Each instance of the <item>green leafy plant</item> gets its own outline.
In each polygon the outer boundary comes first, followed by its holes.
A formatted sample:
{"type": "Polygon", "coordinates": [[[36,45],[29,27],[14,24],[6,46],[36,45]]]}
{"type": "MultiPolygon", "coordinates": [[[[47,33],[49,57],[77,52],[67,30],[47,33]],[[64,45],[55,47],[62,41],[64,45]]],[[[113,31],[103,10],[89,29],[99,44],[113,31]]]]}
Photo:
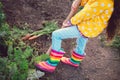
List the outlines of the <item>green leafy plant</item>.
{"type": "Polygon", "coordinates": [[[120,36],[116,36],[114,40],[113,41],[112,46],[118,48],[120,48],[120,36]]]}
{"type": "Polygon", "coordinates": [[[50,22],[46,21],[44,24],[44,28],[39,31],[34,32],[30,35],[38,35],[39,36],[48,34],[52,32],[57,29],[58,29],[58,27],[57,22],[53,21],[48,21],[50,22]]]}
{"type": "MultiPolygon", "coordinates": [[[[12,28],[11,29],[7,23],[6,23],[5,19],[5,15],[2,10],[2,6],[3,6],[0,2],[0,80],[26,80],[28,76],[28,71],[32,69],[33,67],[34,69],[33,64],[34,62],[47,60],[49,57],[49,55],[45,54],[39,55],[41,56],[36,55],[32,55],[33,51],[35,52],[28,44],[24,43],[21,39],[22,35],[29,33],[29,29],[24,28],[22,29],[18,28],[15,26],[12,28]],[[3,57],[1,54],[5,54],[6,53],[7,55],[3,57]]],[[[53,21],[49,21],[51,22],[47,22],[44,24],[44,28],[39,31],[35,32],[34,32],[30,35],[38,35],[36,36],[47,35],[51,33],[51,32],[57,29],[58,29],[57,22],[53,21]]]]}
{"type": "Polygon", "coordinates": [[[24,37],[21,39],[26,40],[29,39],[27,40],[32,40],[43,35],[47,35],[51,33],[55,30],[59,28],[58,27],[57,22],[53,21],[46,21],[45,23],[44,21],[43,28],[43,29],[36,31],[30,34],[28,34],[24,37]]]}
{"type": "Polygon", "coordinates": [[[0,56],[7,56],[7,50],[6,52],[7,46],[6,42],[9,38],[10,32],[9,30],[9,26],[5,21],[5,14],[3,13],[2,6],[3,6],[1,2],[0,3],[0,48],[1,48],[0,52],[0,56]]]}
{"type": "Polygon", "coordinates": [[[2,78],[2,80],[26,80],[28,75],[29,64],[31,60],[28,59],[31,57],[32,57],[33,49],[29,46],[27,46],[23,51],[22,48],[18,47],[13,48],[13,49],[12,53],[7,56],[9,57],[4,58],[0,58],[0,64],[1,62],[0,68],[0,72],[1,72],[0,76],[5,76],[0,78],[2,78]]]}
{"type": "Polygon", "coordinates": [[[28,75],[29,64],[31,59],[28,58],[32,57],[33,49],[29,46],[27,45],[20,39],[21,35],[28,33],[28,30],[23,30],[16,27],[10,28],[8,24],[5,21],[5,16],[2,10],[2,6],[3,6],[1,2],[0,5],[0,48],[3,48],[1,49],[0,50],[0,56],[1,56],[6,53],[7,55],[3,57],[0,57],[0,65],[1,63],[0,68],[0,80],[26,80],[28,75]]]}
{"type": "Polygon", "coordinates": [[[0,3],[0,26],[1,26],[5,19],[5,16],[2,9],[3,6],[1,2],[0,3]]]}
{"type": "Polygon", "coordinates": [[[34,56],[33,61],[34,62],[38,63],[38,62],[47,60],[48,58],[49,60],[49,55],[47,54],[43,54],[39,56],[34,56]]]}
{"type": "Polygon", "coordinates": [[[6,80],[6,77],[8,77],[9,70],[7,66],[7,63],[8,59],[6,58],[1,58],[0,56],[0,65],[1,63],[0,68],[0,79],[2,80],[6,80]]]}

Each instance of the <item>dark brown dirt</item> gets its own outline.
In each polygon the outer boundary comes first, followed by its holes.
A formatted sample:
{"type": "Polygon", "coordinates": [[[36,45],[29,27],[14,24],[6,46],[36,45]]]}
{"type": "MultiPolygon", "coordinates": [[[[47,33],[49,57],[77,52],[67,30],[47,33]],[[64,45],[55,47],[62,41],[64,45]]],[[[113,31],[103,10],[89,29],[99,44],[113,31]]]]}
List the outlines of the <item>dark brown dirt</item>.
{"type": "Polygon", "coordinates": [[[41,22],[45,20],[54,20],[54,19],[60,23],[64,20],[67,15],[68,11],[69,12],[71,1],[67,0],[56,0],[58,1],[50,0],[2,0],[3,4],[4,2],[5,7],[5,11],[7,14],[7,21],[12,25],[16,24],[20,26],[22,25],[29,24],[29,27],[34,30],[36,30],[40,28],[41,28],[41,22]]]}
{"type": "MultiPolygon", "coordinates": [[[[120,80],[120,52],[115,49],[113,49],[109,47],[105,47],[98,38],[93,38],[95,39],[90,39],[87,45],[86,50],[86,57],[82,63],[79,68],[74,68],[70,66],[66,65],[65,65],[62,63],[60,63],[57,67],[56,71],[54,73],[50,74],[47,73],[44,77],[39,80],[120,80]]],[[[29,28],[34,29],[32,30],[37,30],[41,28],[41,22],[47,20],[55,20],[59,22],[59,25],[62,25],[61,24],[66,17],[69,12],[71,3],[73,3],[69,0],[0,0],[1,1],[2,1],[4,5],[4,9],[7,16],[7,20],[10,25],[16,25],[20,27],[24,27],[27,24],[29,28]]],[[[51,42],[51,39],[48,37],[50,36],[43,36],[35,40],[31,41],[33,47],[37,47],[38,49],[38,53],[41,54],[41,53],[46,51],[48,48],[51,42]]],[[[74,46],[72,45],[74,44],[73,41],[75,40],[67,40],[63,41],[63,46],[67,53],[65,56],[70,56],[70,53],[74,46]],[[70,43],[72,44],[69,44],[70,43]]]]}

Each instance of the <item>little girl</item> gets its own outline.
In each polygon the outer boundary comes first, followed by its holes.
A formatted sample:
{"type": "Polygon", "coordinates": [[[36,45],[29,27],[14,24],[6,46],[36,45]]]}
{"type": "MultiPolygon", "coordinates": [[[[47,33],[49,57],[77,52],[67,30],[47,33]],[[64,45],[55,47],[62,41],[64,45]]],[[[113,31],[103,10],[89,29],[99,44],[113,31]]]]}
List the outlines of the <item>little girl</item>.
{"type": "Polygon", "coordinates": [[[50,54],[50,58],[46,61],[40,62],[35,64],[36,67],[41,70],[49,72],[53,72],[60,61],[66,64],[70,65],[74,67],[78,67],[81,62],[84,58],[85,56],[85,52],[84,52],[86,45],[87,42],[89,38],[92,38],[98,36],[103,30],[107,27],[107,31],[109,40],[110,38],[111,40],[114,34],[113,32],[115,31],[115,27],[113,27],[113,31],[109,30],[112,27],[108,27],[107,26],[108,26],[108,22],[111,17],[113,10],[114,4],[114,0],[75,0],[72,5],[71,10],[68,16],[65,21],[64,21],[61,29],[57,30],[52,33],[52,47],[50,54]],[[61,43],[63,39],[67,39],[70,38],[74,38],[78,39],[76,41],[77,44],[76,47],[73,51],[71,55],[71,58],[64,57],[62,56],[66,53],[65,52],[61,50],[61,43]],[[80,6],[84,6],[84,7],[81,11],[77,12],[79,7],[80,6]]]}

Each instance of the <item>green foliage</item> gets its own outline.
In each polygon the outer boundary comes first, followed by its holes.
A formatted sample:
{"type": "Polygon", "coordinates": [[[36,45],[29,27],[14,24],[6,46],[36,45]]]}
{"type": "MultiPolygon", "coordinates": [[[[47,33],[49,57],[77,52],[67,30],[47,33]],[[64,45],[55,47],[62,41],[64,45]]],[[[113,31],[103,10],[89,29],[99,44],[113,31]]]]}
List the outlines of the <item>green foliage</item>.
{"type": "Polygon", "coordinates": [[[4,58],[0,58],[0,65],[1,63],[0,68],[0,77],[3,79],[1,80],[26,80],[26,79],[28,75],[29,64],[31,60],[27,59],[33,56],[32,55],[33,49],[29,46],[28,46],[24,49],[26,50],[22,50],[22,48],[18,47],[13,48],[13,49],[12,53],[14,54],[9,54],[8,57],[4,58]],[[1,76],[5,76],[3,77],[5,78],[1,77],[1,76]]]}
{"type": "MultiPolygon", "coordinates": [[[[31,59],[28,58],[32,57],[33,49],[29,46],[27,46],[23,41],[22,42],[20,38],[22,37],[20,36],[29,32],[27,30],[23,30],[16,27],[15,27],[11,29],[10,29],[8,24],[5,21],[5,16],[2,10],[2,5],[0,2],[0,46],[3,47],[8,47],[4,49],[6,50],[4,51],[7,51],[8,56],[4,57],[5,58],[1,57],[0,58],[0,80],[26,80],[26,79],[28,75],[29,64],[31,59]]],[[[2,50],[0,50],[0,53],[5,54],[1,52],[3,51],[2,50]]]]}
{"type": "Polygon", "coordinates": [[[16,39],[20,40],[20,39],[22,36],[23,35],[28,33],[29,31],[29,29],[26,30],[17,28],[15,25],[11,30],[11,37],[12,39],[16,39]],[[14,36],[13,37],[13,35],[14,35],[14,36]]]}
{"type": "Polygon", "coordinates": [[[33,59],[33,61],[37,63],[41,61],[45,61],[45,60],[49,59],[49,55],[47,54],[43,54],[39,56],[35,56],[33,59]]]}
{"type": "Polygon", "coordinates": [[[46,21],[44,25],[44,28],[43,29],[32,33],[31,35],[41,36],[42,35],[46,35],[51,33],[55,30],[59,28],[58,27],[57,22],[53,21],[49,21],[49,22],[46,21]]]}
{"type": "Polygon", "coordinates": [[[0,56],[7,51],[4,49],[7,49],[7,45],[6,42],[9,38],[10,33],[9,29],[9,25],[5,22],[5,16],[2,9],[2,3],[0,1],[0,48],[1,46],[3,51],[0,50],[0,56]]]}
{"type": "Polygon", "coordinates": [[[120,36],[116,36],[114,40],[113,41],[112,46],[118,48],[120,48],[120,36]]]}
{"type": "Polygon", "coordinates": [[[10,34],[9,27],[7,23],[5,23],[1,25],[0,30],[0,45],[7,45],[6,42],[9,38],[10,34]]]}
{"type": "Polygon", "coordinates": [[[83,6],[80,6],[78,10],[78,12],[82,10],[83,8],[83,6]]]}
{"type": "Polygon", "coordinates": [[[0,27],[4,21],[5,17],[4,12],[3,14],[2,6],[3,6],[1,2],[0,3],[0,27]]]}
{"type": "Polygon", "coordinates": [[[27,46],[24,44],[21,46],[20,47],[19,44],[23,41],[19,42],[17,46],[15,47],[13,47],[12,42],[10,47],[9,45],[8,51],[9,55],[8,55],[10,71],[9,73],[12,73],[10,79],[13,80],[26,80],[28,74],[29,64],[31,60],[27,59],[31,57],[32,57],[33,49],[29,46],[27,46]],[[22,46],[25,46],[24,49],[22,46]]]}
{"type": "Polygon", "coordinates": [[[33,55],[31,54],[33,51],[33,49],[29,46],[27,46],[22,56],[22,58],[25,58],[26,59],[30,57],[31,56],[33,55]]]}
{"type": "Polygon", "coordinates": [[[8,57],[4,58],[0,58],[0,62],[1,66],[0,64],[0,77],[3,79],[1,80],[26,80],[28,73],[29,66],[30,60],[28,58],[32,57],[33,50],[30,46],[26,46],[26,49],[25,47],[23,51],[21,47],[14,47],[10,46],[8,53],[9,53],[8,57]],[[1,77],[1,76],[5,76],[3,77],[1,77]]]}
{"type": "MultiPolygon", "coordinates": [[[[5,16],[2,10],[2,5],[0,2],[0,49],[2,45],[2,47],[7,47],[3,49],[6,51],[7,55],[8,56],[2,57],[0,57],[0,75],[0,80],[26,80],[28,75],[28,70],[31,68],[33,68],[33,62],[46,60],[47,59],[49,58],[49,55],[45,54],[43,54],[40,56],[35,56],[31,53],[33,53],[33,49],[21,40],[22,35],[27,34],[29,31],[29,29],[26,30],[26,28],[20,29],[14,26],[13,28],[10,28],[8,24],[7,24],[5,20],[5,16]]],[[[46,35],[57,29],[58,29],[57,22],[53,21],[49,22],[47,22],[44,24],[44,28],[41,30],[32,34],[33,35],[46,35]]],[[[0,50],[0,55],[1,56],[1,54],[5,54],[1,51],[3,50],[0,50]]]]}
{"type": "Polygon", "coordinates": [[[118,35],[115,36],[113,40],[109,41],[107,41],[105,35],[102,35],[99,37],[101,41],[103,44],[103,45],[116,48],[120,49],[120,36],[118,35]]]}
{"type": "Polygon", "coordinates": [[[1,58],[0,56],[0,79],[2,80],[6,80],[6,77],[8,77],[8,73],[9,69],[8,70],[7,63],[8,59],[6,58],[1,58]]]}

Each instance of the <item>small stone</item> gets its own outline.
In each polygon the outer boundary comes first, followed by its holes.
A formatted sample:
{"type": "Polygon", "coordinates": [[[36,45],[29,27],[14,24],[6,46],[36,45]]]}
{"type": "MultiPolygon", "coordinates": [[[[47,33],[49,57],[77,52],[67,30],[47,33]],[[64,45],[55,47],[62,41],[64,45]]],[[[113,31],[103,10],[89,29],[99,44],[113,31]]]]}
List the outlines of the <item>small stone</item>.
{"type": "Polygon", "coordinates": [[[31,80],[38,79],[45,75],[45,73],[40,71],[41,70],[38,70],[32,69],[28,71],[28,75],[27,80],[31,80]]]}

